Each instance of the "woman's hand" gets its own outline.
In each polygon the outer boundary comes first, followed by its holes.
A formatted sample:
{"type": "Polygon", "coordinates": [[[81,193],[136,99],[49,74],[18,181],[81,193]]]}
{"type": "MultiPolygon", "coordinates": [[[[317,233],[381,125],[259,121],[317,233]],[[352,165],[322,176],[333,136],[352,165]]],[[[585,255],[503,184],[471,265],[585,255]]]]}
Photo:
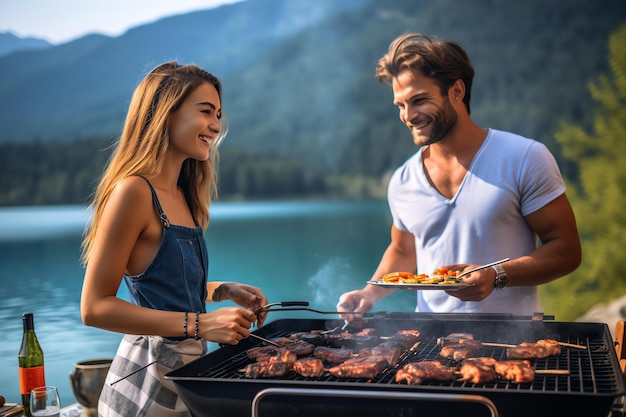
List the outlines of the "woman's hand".
{"type": "MultiPolygon", "coordinates": [[[[222,284],[223,290],[222,290],[228,299],[241,306],[253,310],[265,306],[268,302],[267,298],[259,288],[249,285],[232,282],[222,284]]],[[[261,326],[264,322],[267,316],[267,310],[259,313],[256,317],[257,325],[261,326]]]]}
{"type": "MultiPolygon", "coordinates": [[[[203,339],[223,344],[237,345],[242,339],[249,337],[250,333],[250,329],[257,317],[252,311],[236,307],[226,307],[208,313],[200,314],[198,325],[198,336],[203,339]]],[[[189,327],[190,331],[195,325],[195,318],[192,313],[189,327]]],[[[193,330],[189,333],[195,334],[193,330]]]]}

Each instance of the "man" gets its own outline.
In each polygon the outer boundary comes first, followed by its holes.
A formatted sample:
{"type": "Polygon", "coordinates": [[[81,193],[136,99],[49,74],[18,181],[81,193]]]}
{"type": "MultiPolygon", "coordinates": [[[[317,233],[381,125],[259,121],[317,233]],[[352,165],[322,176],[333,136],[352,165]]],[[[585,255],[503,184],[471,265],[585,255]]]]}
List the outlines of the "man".
{"type": "MultiPolygon", "coordinates": [[[[417,312],[477,312],[528,315],[540,310],[536,285],[552,281],[575,270],[581,262],[581,247],[573,212],[565,193],[565,186],[554,158],[543,144],[511,133],[478,127],[470,117],[470,96],[474,72],[466,52],[457,43],[430,39],[421,34],[408,34],[395,39],[376,67],[377,80],[391,85],[401,121],[409,128],[419,150],[396,170],[389,182],[388,200],[393,220],[391,240],[372,278],[379,281],[387,273],[402,271],[430,273],[443,266],[462,271],[503,258],[511,259],[495,267],[478,270],[462,278],[473,285],[454,291],[417,291],[417,312]]],[[[369,284],[362,289],[345,293],[339,298],[338,311],[367,312],[381,299],[395,290],[369,284]]]]}

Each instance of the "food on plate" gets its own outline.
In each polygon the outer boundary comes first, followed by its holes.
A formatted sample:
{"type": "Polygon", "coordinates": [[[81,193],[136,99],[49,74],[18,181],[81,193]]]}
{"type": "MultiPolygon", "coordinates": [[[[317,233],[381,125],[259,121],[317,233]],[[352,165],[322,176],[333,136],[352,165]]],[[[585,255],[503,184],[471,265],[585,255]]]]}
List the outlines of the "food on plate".
{"type": "Polygon", "coordinates": [[[394,272],[384,275],[382,281],[386,283],[405,284],[436,284],[443,285],[458,284],[464,282],[461,280],[456,278],[460,273],[459,271],[449,270],[444,267],[440,267],[431,274],[426,274],[422,273],[418,274],[414,274],[409,272],[394,272]]]}

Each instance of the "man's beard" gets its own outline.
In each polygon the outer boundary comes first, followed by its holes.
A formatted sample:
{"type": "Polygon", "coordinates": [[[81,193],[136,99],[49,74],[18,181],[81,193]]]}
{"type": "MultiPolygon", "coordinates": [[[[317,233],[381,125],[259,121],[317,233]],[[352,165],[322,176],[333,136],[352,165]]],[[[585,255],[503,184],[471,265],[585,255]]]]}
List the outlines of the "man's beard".
{"type": "Polygon", "coordinates": [[[427,140],[420,145],[423,146],[434,144],[442,140],[452,129],[455,125],[458,119],[458,116],[447,97],[444,97],[443,106],[433,117],[433,121],[431,125],[431,130],[427,137],[427,140]]]}

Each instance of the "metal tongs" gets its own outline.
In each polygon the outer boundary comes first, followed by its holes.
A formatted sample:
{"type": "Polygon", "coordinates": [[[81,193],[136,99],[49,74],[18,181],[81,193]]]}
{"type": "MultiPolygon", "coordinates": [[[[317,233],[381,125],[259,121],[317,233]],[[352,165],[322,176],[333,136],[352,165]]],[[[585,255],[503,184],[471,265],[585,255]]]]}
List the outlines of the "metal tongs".
{"type": "MultiPolygon", "coordinates": [[[[376,315],[373,313],[361,313],[345,311],[322,311],[308,307],[310,302],[304,301],[286,301],[282,302],[272,303],[250,310],[256,314],[263,311],[267,312],[274,311],[308,311],[320,314],[348,314],[371,315],[376,315]],[[272,308],[274,307],[281,307],[279,308],[272,308]]],[[[350,323],[349,321],[344,319],[344,323],[343,326],[338,326],[332,329],[323,332],[324,334],[333,333],[340,331],[344,331],[350,323]]]]}
{"type": "Polygon", "coordinates": [[[272,303],[268,304],[264,306],[252,309],[250,310],[256,314],[263,311],[269,312],[286,311],[308,311],[320,314],[330,314],[334,315],[339,314],[356,314],[364,316],[376,316],[379,314],[370,312],[366,313],[350,311],[323,311],[308,307],[310,302],[304,301],[284,301],[286,302],[272,303]],[[276,306],[285,307],[287,308],[271,308],[276,306]]]}
{"type": "Polygon", "coordinates": [[[255,315],[259,313],[265,311],[269,311],[284,310],[286,309],[272,309],[272,307],[279,306],[284,307],[297,306],[301,306],[308,307],[310,302],[302,301],[285,301],[283,302],[270,303],[263,306],[252,309],[251,310],[255,315]]]}

